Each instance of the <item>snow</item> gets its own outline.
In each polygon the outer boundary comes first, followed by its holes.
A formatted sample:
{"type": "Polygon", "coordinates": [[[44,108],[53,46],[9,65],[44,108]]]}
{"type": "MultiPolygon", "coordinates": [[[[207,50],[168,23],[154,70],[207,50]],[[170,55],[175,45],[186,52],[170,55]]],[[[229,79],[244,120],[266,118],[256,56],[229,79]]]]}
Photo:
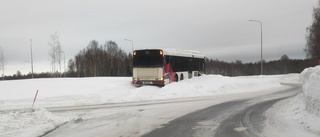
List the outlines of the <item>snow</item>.
{"type": "Polygon", "coordinates": [[[303,90],[304,100],[306,104],[306,109],[308,113],[316,115],[316,116],[320,117],[320,85],[319,87],[320,81],[320,66],[316,66],[318,67],[309,68],[305,69],[302,73],[301,72],[300,79],[303,83],[303,90]]]}
{"type": "MultiPolygon", "coordinates": [[[[131,77],[106,77],[84,78],[63,78],[37,79],[6,81],[0,81],[0,136],[38,136],[72,119],[71,117],[63,117],[57,116],[46,110],[47,107],[72,106],[77,106],[110,103],[137,102],[172,99],[212,96],[241,93],[250,92],[262,92],[266,89],[270,89],[280,87],[284,84],[297,84],[301,83],[298,78],[300,74],[287,74],[289,75],[258,76],[227,77],[219,75],[206,75],[169,84],[164,87],[149,86],[135,87],[130,84],[131,77]],[[38,89],[39,92],[35,104],[35,108],[31,108],[35,94],[38,89]]],[[[313,94],[317,91],[314,80],[318,79],[319,72],[313,69],[316,74],[310,73],[312,80],[308,79],[306,75],[301,74],[303,78],[304,89],[307,89],[307,95],[313,94]],[[305,88],[306,83],[311,86],[305,88]]],[[[291,102],[292,106],[288,106],[288,109],[294,109],[300,112],[302,118],[305,115],[303,107],[298,103],[291,102]],[[299,109],[294,108],[299,107],[299,109]]],[[[320,107],[315,103],[317,99],[312,96],[313,101],[308,108],[310,112],[317,111],[311,115],[315,116],[319,114],[319,111],[312,107],[320,107]]],[[[304,126],[309,126],[311,130],[316,130],[313,126],[312,122],[306,122],[304,126]]],[[[309,119],[301,119],[304,121],[309,119]]],[[[283,113],[289,113],[288,111],[283,113]]]]}
{"type": "Polygon", "coordinates": [[[302,88],[303,92],[296,96],[294,100],[292,100],[288,106],[287,112],[285,113],[294,113],[294,115],[292,115],[292,119],[294,120],[302,126],[304,130],[305,130],[314,134],[318,136],[320,136],[320,131],[319,127],[320,123],[320,85],[319,87],[320,81],[320,66],[316,66],[316,67],[307,68],[301,73],[300,78],[303,84],[302,88]]]}
{"type": "Polygon", "coordinates": [[[320,123],[320,85],[319,87],[320,81],[320,66],[316,66],[316,67],[307,68],[301,73],[300,78],[303,84],[302,88],[303,92],[296,96],[294,100],[289,104],[287,113],[288,112],[293,112],[294,114],[292,117],[293,119],[303,126],[304,129],[317,135],[320,136],[320,131],[319,127],[320,123]]]}
{"type": "Polygon", "coordinates": [[[300,74],[288,74],[286,75],[280,76],[279,78],[279,82],[284,85],[295,85],[299,86],[302,85],[301,80],[299,78],[300,74]]]}
{"type": "Polygon", "coordinates": [[[320,81],[320,65],[315,67],[307,68],[297,77],[293,78],[295,74],[290,76],[290,74],[280,79],[288,79],[288,82],[297,83],[302,82],[302,92],[300,93],[291,100],[286,100],[288,101],[276,111],[278,111],[275,115],[271,117],[267,131],[278,131],[269,136],[276,136],[280,137],[285,136],[296,136],[311,137],[320,136],[320,86],[319,87],[320,81]]]}
{"type": "Polygon", "coordinates": [[[154,86],[145,86],[138,88],[130,85],[131,78],[127,77],[109,77],[87,78],[66,78],[44,79],[21,80],[13,81],[6,81],[0,82],[1,91],[0,102],[0,109],[17,109],[21,107],[23,108],[32,106],[33,99],[37,90],[39,91],[36,103],[37,107],[71,106],[78,105],[86,105],[108,103],[114,103],[138,101],[158,100],[165,99],[201,96],[247,92],[251,92],[261,90],[267,88],[279,87],[280,85],[278,81],[274,77],[266,76],[244,77],[224,77],[220,75],[204,75],[204,76],[169,84],[162,88],[154,86]]]}
{"type": "Polygon", "coordinates": [[[67,119],[65,119],[55,116],[49,112],[44,108],[36,108],[34,109],[28,108],[24,109],[21,109],[13,111],[1,111],[0,114],[0,120],[1,118],[0,127],[0,135],[1,137],[12,136],[12,137],[19,136],[39,136],[49,130],[53,129],[55,126],[67,121],[67,119]]]}

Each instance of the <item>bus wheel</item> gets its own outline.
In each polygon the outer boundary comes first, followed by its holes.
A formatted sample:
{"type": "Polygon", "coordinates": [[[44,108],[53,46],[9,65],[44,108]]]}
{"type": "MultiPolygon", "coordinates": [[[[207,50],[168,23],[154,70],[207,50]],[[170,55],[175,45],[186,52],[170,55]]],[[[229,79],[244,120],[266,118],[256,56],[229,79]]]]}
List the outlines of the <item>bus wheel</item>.
{"type": "Polygon", "coordinates": [[[184,80],[184,76],[185,75],[181,74],[180,78],[180,82],[182,80],[184,80]]]}
{"type": "Polygon", "coordinates": [[[176,82],[178,82],[178,75],[176,73],[174,80],[176,82]]]}

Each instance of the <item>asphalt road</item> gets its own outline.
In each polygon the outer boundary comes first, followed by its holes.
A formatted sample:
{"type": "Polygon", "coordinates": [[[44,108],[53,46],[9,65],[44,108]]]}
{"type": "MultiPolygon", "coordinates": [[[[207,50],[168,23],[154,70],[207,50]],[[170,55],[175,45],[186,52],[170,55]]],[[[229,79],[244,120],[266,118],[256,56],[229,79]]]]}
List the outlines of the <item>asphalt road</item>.
{"type": "Polygon", "coordinates": [[[288,90],[271,94],[261,96],[249,99],[234,101],[227,102],[215,105],[209,107],[183,116],[171,121],[167,124],[163,125],[163,127],[154,130],[142,136],[143,137],[207,137],[211,136],[218,137],[251,137],[264,136],[261,134],[265,125],[265,121],[268,119],[265,114],[266,110],[267,110],[280,100],[285,99],[292,97],[301,91],[301,88],[296,88],[288,90]]]}
{"type": "Polygon", "coordinates": [[[264,123],[267,118],[264,113],[275,103],[283,99],[292,97],[302,90],[299,88],[294,88],[290,86],[285,86],[280,88],[270,89],[260,92],[229,94],[213,96],[160,100],[156,101],[134,102],[130,102],[110,104],[102,104],[82,106],[72,106],[47,108],[47,110],[60,117],[64,117],[70,120],[47,131],[39,136],[44,137],[58,137],[62,136],[77,137],[86,137],[90,136],[99,137],[177,137],[218,137],[259,136],[264,127],[264,123]]]}

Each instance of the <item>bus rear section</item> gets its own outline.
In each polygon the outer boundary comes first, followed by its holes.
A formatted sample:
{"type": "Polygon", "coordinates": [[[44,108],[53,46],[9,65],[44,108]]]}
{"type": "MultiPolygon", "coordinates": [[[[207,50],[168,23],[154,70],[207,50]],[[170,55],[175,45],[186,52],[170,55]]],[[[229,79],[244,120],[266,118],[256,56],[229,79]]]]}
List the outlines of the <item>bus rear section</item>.
{"type": "Polygon", "coordinates": [[[164,65],[163,60],[163,50],[154,49],[152,50],[135,50],[133,53],[133,71],[132,84],[137,86],[146,85],[156,85],[163,86],[165,85],[165,81],[163,78],[164,71],[163,66],[164,65]]]}

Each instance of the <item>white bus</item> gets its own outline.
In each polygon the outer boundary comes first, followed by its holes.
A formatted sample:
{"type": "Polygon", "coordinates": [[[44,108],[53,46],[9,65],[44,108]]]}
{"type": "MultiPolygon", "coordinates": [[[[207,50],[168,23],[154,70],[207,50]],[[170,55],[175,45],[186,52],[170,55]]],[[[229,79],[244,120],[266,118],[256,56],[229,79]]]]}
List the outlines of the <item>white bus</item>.
{"type": "Polygon", "coordinates": [[[154,85],[163,86],[169,83],[173,82],[177,82],[187,78],[191,78],[195,76],[200,76],[204,71],[204,56],[200,52],[188,50],[168,49],[144,49],[142,50],[135,50],[133,53],[133,69],[132,84],[137,86],[146,85],[154,85]]]}

